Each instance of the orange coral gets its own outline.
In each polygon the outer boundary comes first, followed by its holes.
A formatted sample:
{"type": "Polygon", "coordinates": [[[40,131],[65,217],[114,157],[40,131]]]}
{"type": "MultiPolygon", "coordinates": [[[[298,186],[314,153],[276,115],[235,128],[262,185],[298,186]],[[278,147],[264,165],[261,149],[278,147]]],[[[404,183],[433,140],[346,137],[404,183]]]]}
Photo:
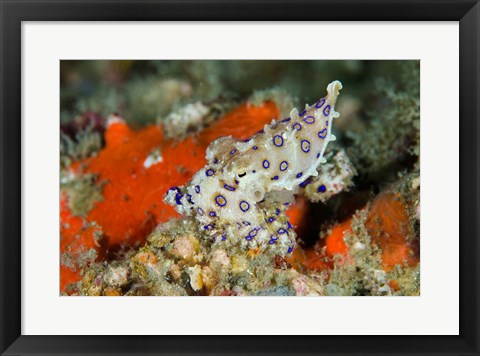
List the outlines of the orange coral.
{"type": "MultiPolygon", "coordinates": [[[[386,192],[378,195],[370,206],[365,224],[368,232],[372,239],[372,243],[377,245],[382,251],[382,266],[385,271],[390,271],[394,266],[406,263],[410,266],[416,266],[419,261],[418,248],[417,243],[408,240],[413,234],[405,205],[400,195],[386,192]]],[[[335,255],[345,256],[349,261],[348,252],[348,247],[344,240],[345,235],[352,232],[353,216],[349,219],[334,226],[324,240],[320,240],[314,248],[302,250],[298,245],[288,262],[297,268],[303,268],[320,271],[331,267],[331,258],[335,255]]]]}
{"type": "Polygon", "coordinates": [[[395,280],[393,279],[388,282],[388,283],[390,287],[393,291],[398,291],[400,288],[398,282],[395,280]]]}
{"type": "Polygon", "coordinates": [[[305,224],[306,214],[308,208],[308,204],[305,198],[301,196],[297,196],[295,199],[295,203],[285,212],[288,218],[290,223],[294,226],[298,238],[301,239],[304,232],[303,228],[305,224]]]}
{"type": "Polygon", "coordinates": [[[333,265],[332,261],[329,259],[321,249],[313,248],[303,248],[297,245],[290,256],[285,257],[286,261],[294,268],[300,271],[304,269],[315,271],[321,271],[330,269],[333,265]]]}
{"type": "Polygon", "coordinates": [[[330,233],[325,239],[325,244],[326,248],[325,251],[327,255],[331,257],[337,254],[342,255],[346,255],[348,251],[348,247],[344,240],[345,235],[352,232],[352,226],[351,228],[352,221],[352,217],[346,221],[342,223],[335,225],[332,229],[330,233]]]}
{"type": "Polygon", "coordinates": [[[286,259],[293,266],[298,269],[305,268],[309,270],[321,271],[331,269],[333,266],[333,258],[337,255],[347,257],[348,247],[344,241],[345,234],[352,231],[351,225],[352,221],[352,217],[345,222],[335,225],[328,236],[324,239],[320,240],[314,247],[308,248],[302,248],[301,246],[297,246],[294,250],[291,256],[286,259]]]}
{"type": "MultiPolygon", "coordinates": [[[[82,218],[74,216],[70,213],[67,204],[67,199],[65,194],[61,194],[60,207],[60,249],[61,253],[60,276],[60,288],[63,292],[67,284],[77,280],[81,277],[80,272],[83,266],[88,266],[91,262],[88,256],[85,260],[86,253],[93,250],[96,254],[97,258],[103,258],[105,247],[101,238],[102,234],[101,229],[94,225],[89,226],[82,218]]],[[[93,258],[96,256],[90,256],[93,258]]]]}
{"type": "Polygon", "coordinates": [[[416,245],[407,239],[413,235],[405,204],[400,194],[388,193],[384,193],[377,196],[372,205],[365,225],[369,233],[372,238],[372,242],[378,245],[382,251],[382,256],[383,268],[388,271],[392,269],[395,265],[400,265],[405,262],[410,266],[414,266],[418,264],[419,260],[418,249],[416,245]]]}
{"type": "MultiPolygon", "coordinates": [[[[184,184],[201,168],[205,165],[205,151],[212,140],[229,134],[238,139],[247,139],[278,115],[278,108],[272,101],[259,106],[243,104],[214,123],[195,137],[190,137],[182,141],[165,139],[162,128],[154,125],[133,132],[122,120],[111,122],[105,133],[105,147],[95,156],[72,164],[68,169],[75,174],[91,173],[98,176],[98,181],[105,183],[103,189],[103,201],[96,203],[85,219],[72,216],[68,209],[65,196],[63,194],[60,220],[62,226],[70,226],[61,230],[61,254],[68,250],[78,252],[84,249],[93,248],[100,254],[117,250],[123,245],[133,246],[143,244],[148,235],[156,225],[178,215],[173,208],[163,202],[164,194],[171,186],[184,184]],[[90,222],[94,222],[103,230],[104,240],[104,247],[94,246],[95,239],[81,228],[90,222]],[[156,151],[159,156],[153,165],[145,165],[145,160],[156,151]]],[[[61,264],[61,291],[69,283],[76,282],[80,277],[78,269],[61,264]]]]}

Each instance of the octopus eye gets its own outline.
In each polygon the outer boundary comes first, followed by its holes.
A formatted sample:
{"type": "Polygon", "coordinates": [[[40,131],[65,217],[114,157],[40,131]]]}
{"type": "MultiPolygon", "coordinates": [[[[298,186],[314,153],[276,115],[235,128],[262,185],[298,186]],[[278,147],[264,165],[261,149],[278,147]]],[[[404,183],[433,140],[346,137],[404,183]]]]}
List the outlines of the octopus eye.
{"type": "Polygon", "coordinates": [[[246,175],[246,172],[244,172],[239,174],[238,173],[238,177],[242,178],[243,177],[246,175]]]}

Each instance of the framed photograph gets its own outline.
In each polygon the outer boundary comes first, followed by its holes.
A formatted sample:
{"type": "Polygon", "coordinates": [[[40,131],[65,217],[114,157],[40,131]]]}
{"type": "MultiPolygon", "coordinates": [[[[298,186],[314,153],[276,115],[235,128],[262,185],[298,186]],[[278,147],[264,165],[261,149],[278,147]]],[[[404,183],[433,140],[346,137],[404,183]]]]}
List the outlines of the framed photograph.
{"type": "Polygon", "coordinates": [[[476,1],[360,1],[206,2],[20,1],[0,0],[2,16],[1,43],[1,278],[2,301],[0,342],[2,355],[45,354],[415,354],[479,355],[479,248],[478,221],[480,4],[476,1]]]}

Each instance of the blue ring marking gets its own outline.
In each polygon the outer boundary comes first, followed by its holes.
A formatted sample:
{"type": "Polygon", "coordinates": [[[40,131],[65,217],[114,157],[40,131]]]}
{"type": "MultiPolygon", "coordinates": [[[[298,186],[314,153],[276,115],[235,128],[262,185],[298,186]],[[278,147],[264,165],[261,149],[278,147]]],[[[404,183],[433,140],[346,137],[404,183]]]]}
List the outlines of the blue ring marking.
{"type": "Polygon", "coordinates": [[[282,161],[280,164],[279,169],[280,167],[280,171],[285,171],[288,167],[288,162],[286,161],[282,161]]]}
{"type": "Polygon", "coordinates": [[[246,221],[242,221],[243,225],[248,226],[252,225],[249,223],[251,222],[246,221]]]}
{"type": "Polygon", "coordinates": [[[314,116],[308,116],[304,118],[304,122],[308,124],[312,124],[315,123],[315,119],[314,116]]]}
{"type": "Polygon", "coordinates": [[[224,241],[226,240],[226,234],[225,232],[222,236],[221,240],[224,241]]]}
{"type": "Polygon", "coordinates": [[[308,153],[310,150],[310,142],[307,140],[302,140],[301,143],[301,148],[303,152],[308,153]]]}
{"type": "Polygon", "coordinates": [[[325,127],[322,131],[318,132],[318,134],[319,138],[324,139],[327,135],[327,130],[325,127]]]}
{"type": "Polygon", "coordinates": [[[216,157],[214,160],[214,164],[217,164],[218,163],[218,159],[216,157]]]}
{"type": "Polygon", "coordinates": [[[308,179],[298,185],[301,187],[305,187],[311,183],[310,179],[308,179]]]}
{"type": "Polygon", "coordinates": [[[216,204],[220,206],[221,207],[225,206],[227,203],[227,201],[224,196],[220,195],[217,195],[215,198],[215,200],[216,204]]]}
{"type": "Polygon", "coordinates": [[[285,234],[289,235],[288,234],[287,230],[283,229],[284,228],[279,228],[277,231],[278,234],[285,234]]]}
{"type": "Polygon", "coordinates": [[[262,128],[261,130],[256,133],[259,134],[264,133],[264,131],[262,128]]]}
{"type": "Polygon", "coordinates": [[[237,184],[239,184],[238,180],[235,180],[235,184],[239,185],[237,184]]]}
{"type": "Polygon", "coordinates": [[[279,176],[277,175],[272,178],[274,180],[278,180],[279,178],[279,176]]]}
{"type": "Polygon", "coordinates": [[[181,199],[183,196],[184,195],[179,192],[177,192],[175,196],[175,200],[177,205],[181,205],[182,203],[181,204],[181,199]]]}
{"type": "Polygon", "coordinates": [[[270,221],[270,223],[274,221],[276,219],[272,217],[271,216],[268,220],[269,223],[270,221]]]}
{"type": "Polygon", "coordinates": [[[265,159],[262,164],[263,166],[263,168],[268,169],[270,167],[270,163],[269,161],[265,159]]]}
{"type": "Polygon", "coordinates": [[[278,216],[280,212],[279,208],[278,210],[277,208],[275,214],[278,216]]]}
{"type": "Polygon", "coordinates": [[[302,129],[302,125],[299,123],[295,123],[292,127],[293,130],[301,131],[302,129]]]}
{"type": "Polygon", "coordinates": [[[301,172],[297,174],[296,177],[297,178],[299,178],[304,174],[301,172]]]}
{"type": "Polygon", "coordinates": [[[327,116],[330,114],[330,105],[328,105],[323,109],[323,113],[326,117],[327,116]]]}
{"type": "Polygon", "coordinates": [[[291,121],[291,120],[290,116],[289,118],[287,118],[281,121],[282,122],[287,122],[291,121]]]}
{"type": "Polygon", "coordinates": [[[320,158],[321,154],[319,152],[317,155],[317,159],[320,158]]]}
{"type": "Polygon", "coordinates": [[[326,191],[326,186],[324,185],[320,185],[317,190],[318,192],[322,193],[326,191]]]}
{"type": "Polygon", "coordinates": [[[288,229],[293,229],[293,226],[289,223],[291,222],[287,221],[287,225],[288,229]]]}
{"type": "Polygon", "coordinates": [[[327,127],[329,123],[328,124],[328,120],[327,119],[325,123],[326,125],[327,127]]]}
{"type": "Polygon", "coordinates": [[[201,217],[202,215],[203,217],[204,213],[203,209],[199,207],[197,210],[197,212],[201,217]]]}
{"type": "Polygon", "coordinates": [[[254,149],[252,150],[257,150],[259,148],[256,146],[251,147],[254,149]]]}
{"type": "Polygon", "coordinates": [[[275,135],[277,136],[274,136],[272,140],[274,145],[277,147],[279,147],[283,146],[283,142],[284,142],[283,138],[279,135],[275,135]]]}
{"type": "Polygon", "coordinates": [[[274,235],[271,235],[270,239],[269,244],[275,244],[278,239],[278,237],[276,238],[275,239],[274,235]]]}
{"type": "Polygon", "coordinates": [[[242,142],[246,143],[249,142],[251,139],[252,138],[248,139],[247,139],[242,142]]]}
{"type": "Polygon", "coordinates": [[[290,248],[289,246],[287,253],[291,253],[293,251],[294,247],[292,245],[290,248]]]}
{"type": "Polygon", "coordinates": [[[235,191],[236,189],[233,187],[227,184],[224,184],[224,188],[227,190],[231,191],[235,191]]]}
{"type": "Polygon", "coordinates": [[[286,206],[290,205],[290,202],[286,202],[285,201],[284,206],[286,206]]]}
{"type": "Polygon", "coordinates": [[[215,225],[213,224],[208,224],[203,227],[205,230],[213,230],[213,229],[215,225]]]}
{"type": "Polygon", "coordinates": [[[256,170],[253,170],[252,173],[256,173],[256,170]]]}
{"type": "Polygon", "coordinates": [[[247,202],[243,200],[242,200],[239,205],[240,209],[244,212],[247,212],[250,208],[250,204],[247,202]]]}
{"type": "Polygon", "coordinates": [[[210,211],[209,214],[209,216],[214,217],[216,217],[216,213],[214,211],[210,211]]]}
{"type": "Polygon", "coordinates": [[[320,99],[318,103],[317,101],[316,108],[319,109],[324,105],[324,104],[326,100],[323,98],[321,100],[320,99]]]}
{"type": "Polygon", "coordinates": [[[230,152],[231,155],[235,154],[237,150],[235,149],[234,149],[231,151],[230,152]]]}
{"type": "Polygon", "coordinates": [[[206,172],[206,176],[209,177],[214,175],[215,171],[212,169],[208,169],[206,172]]]}
{"type": "Polygon", "coordinates": [[[299,114],[300,117],[304,115],[305,114],[307,110],[306,109],[299,114]]]}
{"type": "Polygon", "coordinates": [[[187,194],[187,200],[190,204],[194,204],[194,202],[192,200],[192,196],[189,194],[187,194]]]}
{"type": "Polygon", "coordinates": [[[195,191],[198,195],[200,192],[200,187],[201,186],[197,185],[195,187],[195,191]]]}
{"type": "Polygon", "coordinates": [[[253,236],[248,235],[244,238],[248,241],[251,241],[253,238],[253,236]]]}

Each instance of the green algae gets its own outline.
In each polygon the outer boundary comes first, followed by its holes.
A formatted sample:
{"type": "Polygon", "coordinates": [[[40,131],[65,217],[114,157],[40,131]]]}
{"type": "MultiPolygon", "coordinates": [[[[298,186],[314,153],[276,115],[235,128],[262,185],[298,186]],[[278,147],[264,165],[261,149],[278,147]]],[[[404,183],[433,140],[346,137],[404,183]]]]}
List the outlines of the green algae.
{"type": "Polygon", "coordinates": [[[102,192],[105,182],[98,182],[97,176],[93,174],[80,174],[65,182],[61,186],[61,190],[67,193],[67,201],[70,212],[75,216],[86,217],[90,210],[94,207],[97,202],[103,201],[103,194],[102,192]]]}

